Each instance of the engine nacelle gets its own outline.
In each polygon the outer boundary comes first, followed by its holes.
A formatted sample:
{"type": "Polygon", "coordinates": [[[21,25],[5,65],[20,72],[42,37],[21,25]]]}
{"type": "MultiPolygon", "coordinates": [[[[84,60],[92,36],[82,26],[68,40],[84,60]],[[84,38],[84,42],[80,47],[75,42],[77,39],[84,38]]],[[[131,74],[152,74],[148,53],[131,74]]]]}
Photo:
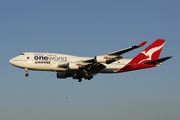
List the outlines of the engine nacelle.
{"type": "Polygon", "coordinates": [[[72,75],[67,73],[61,72],[57,72],[57,78],[65,78],[73,76],[72,75]]]}
{"type": "Polygon", "coordinates": [[[110,63],[114,62],[114,59],[109,56],[95,56],[95,62],[102,63],[110,64],[110,63]]]}
{"type": "Polygon", "coordinates": [[[73,70],[77,70],[81,67],[83,66],[77,63],[70,63],[69,62],[68,69],[73,70]]]}
{"type": "Polygon", "coordinates": [[[79,77],[77,73],[76,73],[73,75],[73,79],[79,79],[79,77]]]}

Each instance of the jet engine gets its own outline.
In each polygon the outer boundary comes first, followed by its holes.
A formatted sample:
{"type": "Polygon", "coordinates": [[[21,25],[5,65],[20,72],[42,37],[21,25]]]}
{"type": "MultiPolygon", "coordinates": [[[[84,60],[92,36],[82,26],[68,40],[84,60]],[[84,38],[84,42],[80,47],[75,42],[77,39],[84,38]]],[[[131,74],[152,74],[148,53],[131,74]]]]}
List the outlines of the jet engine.
{"type": "Polygon", "coordinates": [[[77,63],[69,63],[68,65],[68,69],[73,70],[77,70],[82,67],[83,67],[83,66],[77,63]]]}
{"type": "Polygon", "coordinates": [[[111,63],[115,61],[114,59],[114,55],[113,57],[109,56],[95,56],[95,62],[102,63],[110,64],[111,63]]]}
{"type": "Polygon", "coordinates": [[[76,73],[73,75],[73,79],[79,79],[80,76],[76,73]]]}
{"type": "Polygon", "coordinates": [[[65,78],[73,76],[72,74],[68,73],[61,72],[57,72],[57,76],[56,74],[57,78],[65,78]]]}

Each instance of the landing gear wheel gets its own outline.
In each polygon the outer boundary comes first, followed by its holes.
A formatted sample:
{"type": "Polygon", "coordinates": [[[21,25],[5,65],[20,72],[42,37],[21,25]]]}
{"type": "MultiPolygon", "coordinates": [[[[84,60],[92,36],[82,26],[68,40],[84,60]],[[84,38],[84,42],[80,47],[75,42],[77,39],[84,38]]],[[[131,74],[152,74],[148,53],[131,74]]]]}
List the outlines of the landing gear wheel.
{"type": "Polygon", "coordinates": [[[94,76],[90,74],[88,78],[88,80],[91,80],[93,77],[94,76]]]}
{"type": "Polygon", "coordinates": [[[82,82],[82,78],[79,78],[78,81],[81,82],[82,82]]]}
{"type": "Polygon", "coordinates": [[[29,75],[29,73],[26,73],[25,76],[28,77],[29,75]]]}
{"type": "Polygon", "coordinates": [[[29,75],[28,70],[29,69],[25,68],[26,73],[25,76],[28,77],[29,75]]]}

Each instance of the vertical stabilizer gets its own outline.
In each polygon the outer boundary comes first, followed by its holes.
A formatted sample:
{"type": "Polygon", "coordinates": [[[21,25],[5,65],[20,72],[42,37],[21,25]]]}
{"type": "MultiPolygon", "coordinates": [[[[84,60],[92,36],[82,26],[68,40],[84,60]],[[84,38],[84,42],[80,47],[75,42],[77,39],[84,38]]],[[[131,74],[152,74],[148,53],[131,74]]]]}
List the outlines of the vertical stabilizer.
{"type": "Polygon", "coordinates": [[[134,58],[133,59],[132,61],[135,61],[139,64],[146,61],[146,62],[152,60],[157,60],[159,57],[163,47],[165,43],[165,40],[163,39],[158,39],[155,41],[140,53],[134,58]]]}

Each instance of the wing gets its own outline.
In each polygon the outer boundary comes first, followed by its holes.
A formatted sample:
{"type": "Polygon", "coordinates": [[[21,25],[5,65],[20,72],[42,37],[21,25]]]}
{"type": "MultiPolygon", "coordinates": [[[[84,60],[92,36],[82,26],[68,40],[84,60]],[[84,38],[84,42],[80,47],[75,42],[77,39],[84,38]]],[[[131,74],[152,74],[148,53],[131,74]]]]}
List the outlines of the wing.
{"type": "Polygon", "coordinates": [[[124,49],[113,52],[103,55],[99,56],[94,56],[96,57],[91,59],[85,60],[82,61],[84,62],[91,62],[104,63],[109,64],[113,62],[114,62],[123,58],[121,55],[125,53],[138,48],[144,46],[147,42],[148,41],[143,41],[143,42],[137,45],[132,46],[124,49]]]}
{"type": "Polygon", "coordinates": [[[95,64],[90,64],[83,68],[80,72],[80,77],[86,79],[90,80],[91,78],[92,80],[93,76],[97,74],[102,70],[106,68],[106,66],[100,63],[93,63],[95,64]]]}
{"type": "Polygon", "coordinates": [[[73,77],[73,79],[78,79],[80,83],[82,80],[82,78],[87,79],[89,80],[93,78],[93,76],[97,74],[102,70],[106,68],[106,66],[100,63],[97,63],[93,61],[94,62],[87,62],[79,61],[78,63],[78,61],[74,63],[69,63],[61,64],[56,67],[61,68],[67,69],[66,70],[66,77],[73,77]]]}
{"type": "Polygon", "coordinates": [[[124,49],[109,53],[104,55],[98,56],[95,57],[94,60],[99,63],[104,63],[109,64],[118,60],[122,59],[124,57],[120,56],[125,53],[138,48],[143,46],[148,42],[146,41],[145,41],[141,43],[140,44],[129,47],[124,49]]]}
{"type": "Polygon", "coordinates": [[[148,41],[143,41],[143,42],[137,45],[132,46],[124,49],[113,52],[108,54],[109,55],[121,55],[125,53],[138,48],[144,46],[147,42],[148,41]]]}

